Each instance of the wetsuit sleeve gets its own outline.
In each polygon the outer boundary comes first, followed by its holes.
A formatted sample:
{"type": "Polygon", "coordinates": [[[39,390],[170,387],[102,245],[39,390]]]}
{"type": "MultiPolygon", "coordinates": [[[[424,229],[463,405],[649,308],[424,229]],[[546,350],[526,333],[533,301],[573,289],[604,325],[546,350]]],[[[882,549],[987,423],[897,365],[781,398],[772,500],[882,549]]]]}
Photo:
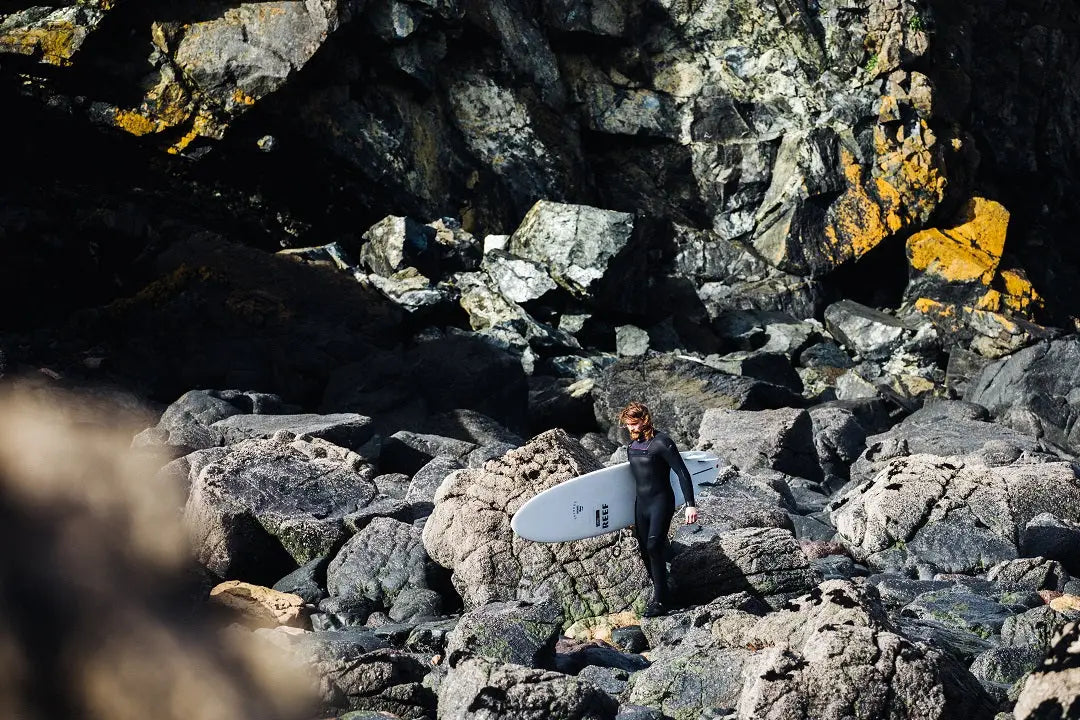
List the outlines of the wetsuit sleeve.
{"type": "Polygon", "coordinates": [[[691,476],[674,442],[668,437],[664,437],[660,445],[660,454],[679,478],[681,488],[687,505],[696,506],[691,476]]]}

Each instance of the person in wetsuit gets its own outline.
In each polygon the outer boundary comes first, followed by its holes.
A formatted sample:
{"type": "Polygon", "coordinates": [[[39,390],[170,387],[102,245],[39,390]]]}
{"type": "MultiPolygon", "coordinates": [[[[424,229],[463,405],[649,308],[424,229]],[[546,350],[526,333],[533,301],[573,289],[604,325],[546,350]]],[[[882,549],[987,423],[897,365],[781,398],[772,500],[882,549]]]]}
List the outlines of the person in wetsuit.
{"type": "Polygon", "coordinates": [[[630,432],[631,442],[628,448],[628,457],[636,488],[635,517],[634,531],[642,559],[653,583],[653,595],[643,614],[648,617],[664,614],[671,607],[668,595],[666,558],[668,543],[668,530],[675,511],[675,500],[669,477],[669,471],[676,471],[686,503],[685,521],[688,525],[697,521],[697,513],[691,476],[672,438],[654,429],[648,408],[641,403],[631,402],[620,412],[619,421],[630,432]]]}

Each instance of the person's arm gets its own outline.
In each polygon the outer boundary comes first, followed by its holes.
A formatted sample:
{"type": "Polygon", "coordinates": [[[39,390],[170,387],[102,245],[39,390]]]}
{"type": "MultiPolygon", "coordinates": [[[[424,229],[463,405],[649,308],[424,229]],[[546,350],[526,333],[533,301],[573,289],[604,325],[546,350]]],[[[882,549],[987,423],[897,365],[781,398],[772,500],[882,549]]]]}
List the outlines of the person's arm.
{"type": "Polygon", "coordinates": [[[686,505],[686,524],[696,522],[697,514],[692,478],[674,442],[669,438],[665,436],[660,444],[660,454],[665,460],[678,477],[686,505]]]}

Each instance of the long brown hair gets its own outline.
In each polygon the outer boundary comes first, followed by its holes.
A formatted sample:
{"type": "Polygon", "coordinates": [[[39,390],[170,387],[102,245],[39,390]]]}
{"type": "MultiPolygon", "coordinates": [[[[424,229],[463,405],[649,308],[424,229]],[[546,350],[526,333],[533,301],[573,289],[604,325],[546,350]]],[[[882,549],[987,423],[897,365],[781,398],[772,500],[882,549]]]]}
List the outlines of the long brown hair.
{"type": "Polygon", "coordinates": [[[643,426],[639,432],[640,437],[636,437],[631,433],[632,440],[650,440],[655,436],[656,432],[652,422],[651,414],[647,406],[639,402],[632,401],[619,413],[619,424],[624,425],[631,422],[635,423],[639,423],[643,426]]]}

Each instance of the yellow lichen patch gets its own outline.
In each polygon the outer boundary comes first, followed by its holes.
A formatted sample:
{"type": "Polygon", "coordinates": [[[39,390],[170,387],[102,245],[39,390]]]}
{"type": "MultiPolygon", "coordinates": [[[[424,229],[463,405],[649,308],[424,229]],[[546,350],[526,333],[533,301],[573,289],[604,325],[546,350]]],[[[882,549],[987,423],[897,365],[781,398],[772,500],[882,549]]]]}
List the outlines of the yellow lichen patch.
{"type": "Polygon", "coordinates": [[[935,315],[941,317],[949,317],[955,315],[955,307],[947,305],[929,298],[921,297],[915,301],[914,306],[919,312],[928,315],[935,315]]]}
{"type": "Polygon", "coordinates": [[[1001,204],[982,198],[973,198],[964,209],[963,216],[969,219],[946,231],[931,229],[914,234],[907,242],[907,254],[910,265],[916,270],[934,274],[950,282],[968,282],[977,281],[988,286],[995,274],[1003,252],[1009,219],[1009,212],[1001,204]]]}
{"type": "Polygon", "coordinates": [[[834,261],[839,263],[862,256],[875,247],[886,237],[900,228],[902,223],[899,214],[900,196],[889,183],[879,178],[870,185],[874,190],[873,197],[863,181],[863,169],[849,152],[844,150],[842,154],[843,168],[849,187],[845,192],[830,208],[825,227],[825,236],[834,261]]]}
{"type": "Polygon", "coordinates": [[[198,114],[195,119],[190,130],[175,143],[166,150],[171,154],[178,154],[184,151],[197,137],[204,136],[212,136],[207,130],[208,126],[214,121],[210,118],[202,114],[198,114]]]}
{"type": "Polygon", "coordinates": [[[1000,312],[1002,304],[1002,295],[999,291],[991,289],[978,299],[975,304],[975,309],[991,312],[1000,312]]]}
{"type": "Polygon", "coordinates": [[[31,56],[39,56],[43,62],[59,66],[69,65],[72,57],[85,38],[86,31],[69,22],[50,22],[41,27],[19,28],[10,31],[0,36],[0,52],[14,53],[31,56]]]}
{"type": "Polygon", "coordinates": [[[159,123],[135,111],[118,109],[114,112],[115,125],[133,135],[138,136],[142,136],[157,132],[161,129],[159,123]]]}
{"type": "Polygon", "coordinates": [[[999,276],[1004,286],[1003,299],[1007,307],[1018,312],[1028,312],[1043,305],[1043,300],[1023,271],[1018,269],[1008,269],[1000,272],[999,276]]]}
{"type": "Polygon", "coordinates": [[[234,90],[232,99],[235,104],[247,106],[251,106],[255,104],[256,100],[255,98],[247,94],[239,88],[234,90]]]}

